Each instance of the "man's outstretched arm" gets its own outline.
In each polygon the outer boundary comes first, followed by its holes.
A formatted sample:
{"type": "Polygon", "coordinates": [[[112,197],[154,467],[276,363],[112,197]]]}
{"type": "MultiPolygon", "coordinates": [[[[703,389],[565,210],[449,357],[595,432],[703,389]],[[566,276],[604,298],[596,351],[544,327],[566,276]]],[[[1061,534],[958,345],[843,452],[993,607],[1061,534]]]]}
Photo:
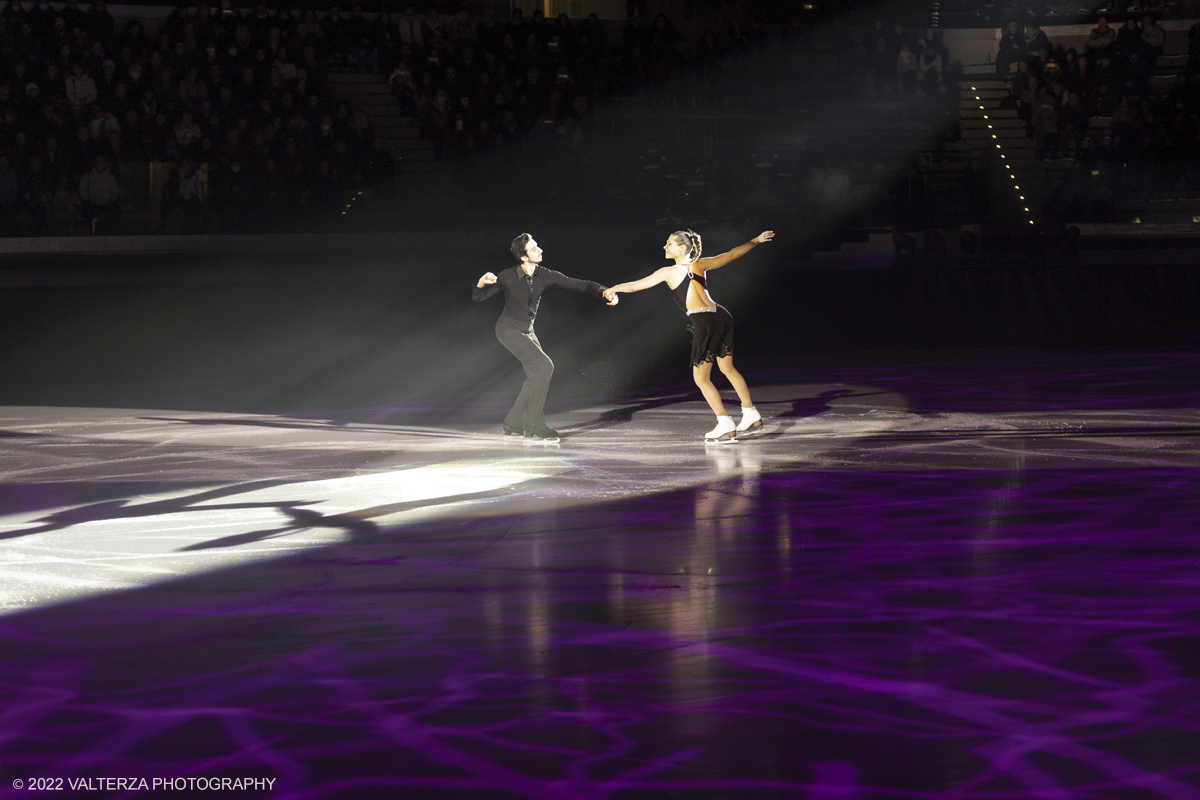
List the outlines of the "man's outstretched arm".
{"type": "MultiPolygon", "coordinates": [[[[573,278],[553,270],[546,270],[548,278],[548,285],[554,285],[574,291],[586,292],[594,297],[607,300],[604,295],[608,288],[596,282],[573,278]]],[[[611,302],[608,304],[616,304],[611,302]]]]}

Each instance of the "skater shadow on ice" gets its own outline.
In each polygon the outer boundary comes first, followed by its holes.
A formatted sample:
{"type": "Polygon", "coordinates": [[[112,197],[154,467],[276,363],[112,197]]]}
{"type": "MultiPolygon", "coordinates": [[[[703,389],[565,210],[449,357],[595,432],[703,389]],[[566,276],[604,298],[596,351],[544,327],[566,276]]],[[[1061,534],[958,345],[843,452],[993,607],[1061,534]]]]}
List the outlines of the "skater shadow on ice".
{"type": "Polygon", "coordinates": [[[161,417],[141,416],[141,420],[192,426],[223,427],[245,427],[300,431],[335,431],[348,434],[377,434],[387,436],[423,436],[441,438],[460,438],[471,434],[436,426],[414,426],[367,424],[330,419],[324,420],[290,420],[268,419],[207,417],[203,418],[161,417]]]}
{"type": "Polygon", "coordinates": [[[205,542],[198,543],[181,548],[182,552],[239,546],[264,541],[315,528],[330,528],[342,531],[350,537],[350,541],[384,532],[389,527],[378,524],[372,520],[408,512],[470,501],[493,500],[508,497],[518,492],[513,488],[506,487],[501,489],[456,494],[433,499],[387,504],[346,513],[324,514],[314,508],[305,507],[316,503],[292,503],[276,506],[278,512],[291,520],[290,524],[280,528],[245,533],[205,542]]]}
{"type": "Polygon", "coordinates": [[[292,482],[285,480],[266,480],[197,492],[183,497],[133,504],[134,498],[106,501],[60,510],[32,521],[42,523],[34,527],[0,532],[0,541],[63,530],[86,523],[128,520],[182,513],[192,510],[210,511],[215,510],[231,511],[275,507],[269,503],[233,503],[217,505],[197,506],[214,500],[234,497],[261,489],[285,485],[292,482]]]}
{"type": "Polygon", "coordinates": [[[538,492],[544,480],[572,470],[571,466],[552,456],[498,461],[494,459],[462,459],[411,468],[357,474],[322,480],[261,480],[198,491],[189,489],[88,504],[54,511],[19,512],[0,518],[0,561],[21,565],[0,584],[0,614],[146,585],[245,563],[272,559],[310,549],[385,536],[400,526],[454,516],[466,518],[510,508],[512,498],[538,492]]]}
{"type": "MultiPolygon", "coordinates": [[[[764,427],[740,432],[737,439],[779,439],[795,432],[799,422],[829,414],[858,416],[874,409],[857,402],[858,398],[874,397],[884,401],[877,404],[885,411],[905,411],[903,400],[893,392],[866,390],[861,387],[846,387],[824,388],[811,394],[795,397],[797,386],[768,386],[752,387],[756,405],[762,409],[764,427]],[[788,408],[778,413],[774,412],[780,405],[788,408]],[[794,396],[777,397],[786,393],[794,396]]],[[[691,408],[699,405],[698,398],[690,392],[646,399],[636,404],[609,409],[590,421],[561,426],[562,431],[576,435],[609,429],[635,422],[636,415],[642,412],[654,412],[675,407],[691,412],[691,408]]],[[[730,410],[736,413],[737,400],[726,398],[730,410]]],[[[674,436],[679,432],[663,429],[662,433],[674,436]]]]}
{"type": "Polygon", "coordinates": [[[690,395],[677,395],[673,396],[655,398],[643,401],[635,405],[619,407],[603,412],[595,419],[584,423],[562,426],[562,431],[577,434],[607,429],[630,423],[634,420],[635,414],[642,411],[654,410],[693,401],[695,398],[690,395]]]}

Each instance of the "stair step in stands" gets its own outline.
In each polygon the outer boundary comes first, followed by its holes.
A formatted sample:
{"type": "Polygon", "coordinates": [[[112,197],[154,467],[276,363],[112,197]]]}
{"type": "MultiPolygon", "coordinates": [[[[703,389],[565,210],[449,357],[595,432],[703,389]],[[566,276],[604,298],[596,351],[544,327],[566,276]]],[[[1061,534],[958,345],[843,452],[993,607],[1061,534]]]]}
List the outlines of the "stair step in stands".
{"type": "Polygon", "coordinates": [[[404,116],[401,107],[392,94],[384,76],[376,74],[347,74],[335,73],[327,77],[329,88],[335,96],[350,103],[353,110],[361,110],[366,114],[375,133],[384,140],[387,151],[394,157],[397,174],[424,175],[443,173],[448,175],[451,170],[450,166],[437,161],[434,143],[420,137],[420,131],[414,120],[404,116]]]}

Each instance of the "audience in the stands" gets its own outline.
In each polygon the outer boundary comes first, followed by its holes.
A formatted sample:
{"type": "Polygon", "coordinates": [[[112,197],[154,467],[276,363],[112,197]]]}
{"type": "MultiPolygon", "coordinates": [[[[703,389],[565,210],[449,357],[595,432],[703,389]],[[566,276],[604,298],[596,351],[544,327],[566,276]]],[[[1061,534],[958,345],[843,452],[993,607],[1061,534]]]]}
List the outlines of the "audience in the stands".
{"type": "MultiPolygon", "coordinates": [[[[997,63],[1008,57],[1016,67],[1009,76],[1011,96],[1021,118],[1025,120],[1042,158],[1149,160],[1193,160],[1200,155],[1200,91],[1194,81],[1179,81],[1158,94],[1151,89],[1156,63],[1163,53],[1165,32],[1152,15],[1129,18],[1116,30],[1102,16],[1088,37],[1082,53],[1055,45],[1045,38],[1031,39],[1027,25],[1025,40],[1042,42],[1037,48],[1023,47],[1007,31],[1001,42],[997,63]],[[1111,125],[1088,136],[1089,118],[1111,118],[1111,125]]],[[[1191,34],[1200,42],[1200,24],[1191,34]]]]}

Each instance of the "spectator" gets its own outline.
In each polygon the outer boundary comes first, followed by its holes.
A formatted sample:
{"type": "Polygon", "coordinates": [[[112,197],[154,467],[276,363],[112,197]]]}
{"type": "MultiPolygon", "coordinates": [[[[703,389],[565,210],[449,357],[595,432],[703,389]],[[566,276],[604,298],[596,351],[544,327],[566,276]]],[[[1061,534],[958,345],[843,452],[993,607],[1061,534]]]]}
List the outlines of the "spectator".
{"type": "Polygon", "coordinates": [[[1097,26],[1090,33],[1085,46],[1087,54],[1091,57],[1098,58],[1103,55],[1110,55],[1116,41],[1116,31],[1109,27],[1107,17],[1099,16],[1097,26]]]}
{"type": "Polygon", "coordinates": [[[101,0],[93,0],[89,9],[84,16],[84,23],[88,32],[94,41],[108,43],[114,39],[115,23],[113,18],[107,11],[105,3],[101,0]]]}
{"type": "Polygon", "coordinates": [[[202,131],[199,125],[194,119],[191,110],[184,110],[179,121],[175,124],[174,129],[175,140],[178,146],[180,153],[185,154],[190,153],[202,137],[202,131]]]}
{"type": "Polygon", "coordinates": [[[1200,74],[1200,22],[1196,22],[1190,27],[1188,33],[1188,58],[1186,71],[1189,76],[1200,74]]]}
{"type": "Polygon", "coordinates": [[[1114,53],[1120,57],[1126,57],[1132,53],[1140,53],[1145,45],[1142,39],[1142,32],[1136,20],[1130,16],[1118,31],[1113,46],[1114,53]]]}
{"type": "Polygon", "coordinates": [[[1065,80],[1057,60],[1053,58],[1048,58],[1044,65],[1041,72],[1043,85],[1055,89],[1059,97],[1066,88],[1065,80]]]}
{"type": "Polygon", "coordinates": [[[123,159],[129,161],[146,161],[147,157],[143,147],[143,132],[140,118],[136,111],[130,110],[126,115],[122,141],[121,154],[123,159]]]}
{"type": "Polygon", "coordinates": [[[1090,111],[1092,115],[1103,117],[1109,117],[1113,116],[1119,98],[1111,90],[1110,84],[1097,84],[1090,99],[1090,111]]]}
{"type": "Polygon", "coordinates": [[[126,82],[130,96],[140,99],[143,90],[147,88],[144,73],[141,64],[135,61],[129,65],[127,69],[126,82]]]}
{"type": "Polygon", "coordinates": [[[1029,72],[1023,88],[1020,92],[1018,107],[1018,117],[1026,123],[1030,137],[1035,139],[1034,124],[1034,119],[1041,83],[1036,75],[1029,72]]]}
{"type": "Polygon", "coordinates": [[[1118,149],[1122,157],[1132,157],[1140,137],[1138,131],[1140,124],[1138,110],[1130,97],[1123,97],[1112,111],[1112,133],[1118,141],[1118,149]]]}
{"type": "Polygon", "coordinates": [[[1070,91],[1078,92],[1082,90],[1085,79],[1087,68],[1086,57],[1079,56],[1074,48],[1068,48],[1063,57],[1063,62],[1060,66],[1065,87],[1070,91]]]}
{"type": "Polygon", "coordinates": [[[1059,113],[1058,98],[1052,86],[1043,86],[1033,96],[1033,136],[1039,159],[1048,160],[1058,158],[1059,130],[1059,113]]]}
{"type": "Polygon", "coordinates": [[[117,180],[110,170],[108,160],[102,155],[97,155],[94,160],[92,169],[80,178],[78,189],[84,215],[92,220],[92,232],[97,235],[116,233],[120,211],[119,202],[121,191],[117,180]]]}
{"type": "Polygon", "coordinates": [[[96,155],[89,127],[82,125],[76,129],[76,134],[67,151],[64,155],[68,163],[68,172],[73,176],[77,176],[87,171],[94,161],[96,155]]]}
{"type": "Polygon", "coordinates": [[[1048,52],[1052,49],[1049,39],[1045,32],[1034,22],[1029,22],[1024,27],[1023,36],[1025,44],[1025,50],[1027,54],[1034,55],[1044,50],[1048,52]]]}
{"type": "Polygon", "coordinates": [[[24,96],[20,102],[15,104],[17,113],[21,118],[28,119],[32,117],[36,114],[36,110],[41,108],[43,103],[39,101],[40,89],[36,82],[28,82],[24,88],[24,96]]]}
{"type": "Polygon", "coordinates": [[[1028,52],[1020,25],[1015,22],[1009,22],[1001,38],[996,60],[997,74],[1006,75],[1010,70],[1013,64],[1022,62],[1028,57],[1028,52]]]}
{"type": "MultiPolygon", "coordinates": [[[[607,31],[595,12],[589,14],[579,31],[579,42],[586,51],[594,55],[604,52],[607,48],[607,31]]],[[[715,43],[715,33],[712,39],[715,43]]]]}
{"type": "Polygon", "coordinates": [[[1143,60],[1141,54],[1133,51],[1128,57],[1120,73],[1123,93],[1135,96],[1147,96],[1150,92],[1150,85],[1152,74],[1148,64],[1143,60]]]}
{"type": "Polygon", "coordinates": [[[1166,34],[1164,29],[1158,24],[1153,15],[1147,14],[1142,17],[1141,36],[1144,47],[1144,56],[1149,69],[1152,73],[1156,66],[1157,60],[1163,53],[1166,41],[1166,34]]]}
{"type": "Polygon", "coordinates": [[[88,127],[90,139],[96,142],[105,141],[110,133],[114,132],[119,134],[121,130],[120,123],[112,113],[103,109],[97,105],[92,108],[92,118],[88,127]]]}
{"type": "Polygon", "coordinates": [[[896,70],[898,78],[898,86],[901,94],[911,95],[915,93],[919,66],[917,57],[908,41],[903,41],[896,59],[896,70]]]}
{"type": "Polygon", "coordinates": [[[80,200],[77,192],[71,190],[68,179],[65,175],[59,175],[57,179],[57,187],[50,201],[49,222],[51,233],[68,234],[73,233],[75,224],[81,219],[80,212],[80,200]]]}
{"type": "Polygon", "coordinates": [[[129,96],[127,86],[124,81],[120,81],[115,84],[112,97],[106,102],[105,107],[119,120],[125,119],[130,111],[136,111],[136,105],[132,98],[129,96]]]}
{"type": "Polygon", "coordinates": [[[0,154],[0,235],[11,236],[15,232],[16,206],[20,193],[17,176],[10,163],[9,157],[5,154],[0,154]]]}
{"type": "Polygon", "coordinates": [[[421,20],[417,14],[414,6],[407,5],[397,23],[400,43],[409,46],[415,55],[424,56],[425,44],[421,20]]]}
{"type": "Polygon", "coordinates": [[[181,105],[193,112],[199,111],[208,97],[206,85],[200,80],[198,68],[192,66],[187,69],[185,79],[178,85],[177,92],[181,105]]]}
{"type": "Polygon", "coordinates": [[[180,176],[178,167],[172,167],[165,181],[159,190],[159,222],[155,230],[156,234],[175,231],[178,227],[176,211],[180,201],[179,194],[180,176]]]}
{"type": "Polygon", "coordinates": [[[30,227],[29,233],[35,236],[42,236],[49,233],[48,226],[50,211],[50,198],[54,197],[53,177],[44,172],[40,158],[31,155],[25,169],[25,173],[20,180],[20,205],[29,219],[30,227]]]}
{"type": "Polygon", "coordinates": [[[178,188],[179,202],[177,207],[182,216],[183,233],[196,233],[200,227],[201,220],[205,198],[203,177],[198,165],[187,158],[180,163],[178,188]]]}
{"type": "Polygon", "coordinates": [[[119,133],[110,131],[106,136],[99,149],[100,152],[109,160],[110,164],[119,164],[126,160],[123,148],[121,137],[119,133]]]}
{"type": "Polygon", "coordinates": [[[100,99],[106,103],[110,100],[113,94],[116,82],[123,79],[123,75],[118,75],[116,68],[116,63],[110,58],[105,58],[101,63],[101,68],[97,85],[98,94],[100,99]]]}
{"type": "Polygon", "coordinates": [[[897,61],[898,55],[893,55],[885,38],[881,36],[877,38],[874,52],[871,59],[875,78],[875,90],[877,95],[884,95],[892,93],[896,89],[897,67],[897,61]]]}
{"type": "Polygon", "coordinates": [[[140,23],[135,20],[128,23],[125,33],[117,43],[123,51],[128,49],[130,59],[141,60],[149,49],[149,44],[146,40],[140,23]]]}
{"type": "Polygon", "coordinates": [[[1102,86],[1111,92],[1118,84],[1119,75],[1111,57],[1107,55],[1101,55],[1089,70],[1088,81],[1093,94],[1102,86]]]}
{"type": "Polygon", "coordinates": [[[297,65],[290,56],[288,48],[281,46],[276,52],[276,57],[273,63],[274,68],[278,70],[284,82],[290,85],[296,81],[297,77],[297,65]]]}
{"type": "Polygon", "coordinates": [[[1078,91],[1068,91],[1061,109],[1063,131],[1066,135],[1063,143],[1066,149],[1065,156],[1069,158],[1081,158],[1083,154],[1083,144],[1088,131],[1088,115],[1078,91]]]}
{"type": "Polygon", "coordinates": [[[920,82],[923,87],[935,87],[944,74],[944,61],[943,56],[939,49],[934,47],[928,47],[921,55],[919,61],[919,74],[920,82]]]}
{"type": "Polygon", "coordinates": [[[84,14],[79,7],[79,0],[67,0],[66,4],[59,12],[64,22],[67,31],[71,32],[77,27],[81,28],[84,24],[85,18],[84,14]]]}
{"type": "Polygon", "coordinates": [[[413,83],[412,74],[404,63],[400,62],[389,78],[389,85],[399,104],[403,115],[411,117],[416,115],[416,89],[413,83]]]}
{"type": "Polygon", "coordinates": [[[163,33],[166,33],[171,40],[182,40],[186,29],[190,21],[188,10],[186,6],[177,6],[163,23],[160,29],[163,33]]]}
{"type": "Polygon", "coordinates": [[[422,38],[427,51],[440,53],[447,48],[446,32],[445,27],[435,7],[430,6],[425,16],[421,21],[422,38]]]}
{"type": "Polygon", "coordinates": [[[76,62],[72,67],[72,74],[66,78],[65,85],[66,98],[78,116],[98,100],[98,92],[94,81],[88,74],[82,62],[76,62]]]}
{"type": "Polygon", "coordinates": [[[1030,71],[1028,61],[1017,62],[1017,69],[1012,74],[1009,79],[1009,89],[1011,97],[1015,99],[1019,114],[1022,101],[1026,94],[1030,82],[1035,75],[1030,71]]]}
{"type": "Polygon", "coordinates": [[[63,175],[67,170],[67,165],[59,148],[59,140],[54,136],[47,136],[43,142],[39,158],[44,168],[48,174],[55,176],[63,175]]]}

